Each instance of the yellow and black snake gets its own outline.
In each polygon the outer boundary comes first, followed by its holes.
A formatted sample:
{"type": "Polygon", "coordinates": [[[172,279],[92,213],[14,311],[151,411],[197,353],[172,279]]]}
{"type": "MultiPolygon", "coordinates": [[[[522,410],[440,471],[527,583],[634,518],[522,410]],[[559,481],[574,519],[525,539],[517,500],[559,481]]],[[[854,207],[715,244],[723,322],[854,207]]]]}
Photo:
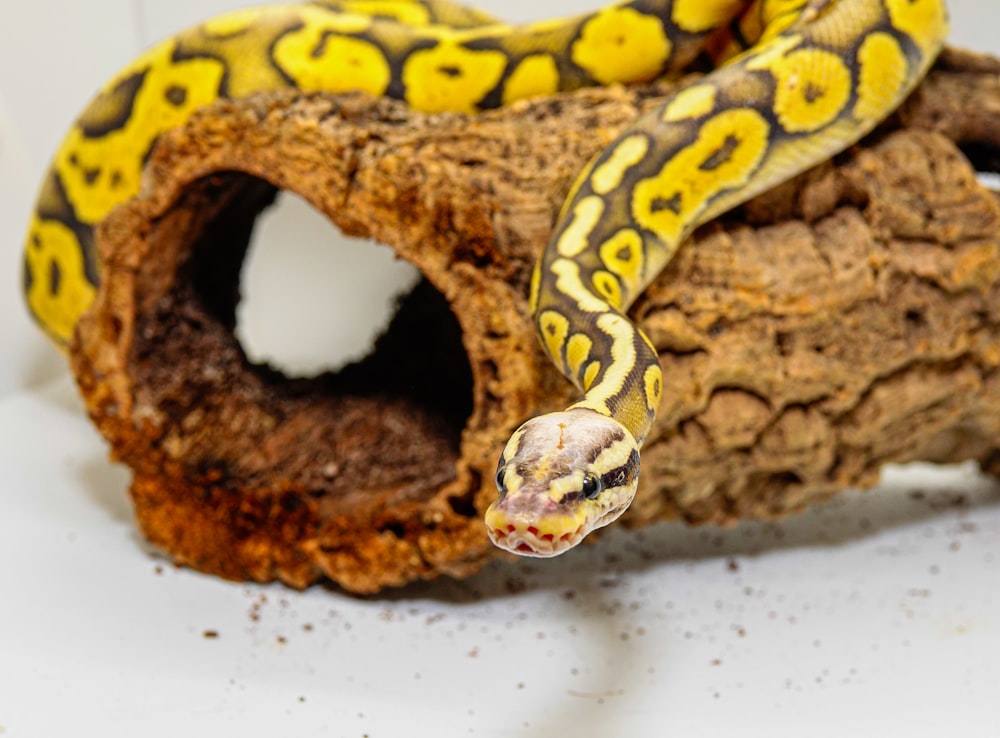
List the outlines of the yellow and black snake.
{"type": "Polygon", "coordinates": [[[705,50],[721,65],[636,121],[588,165],[577,179],[532,277],[530,303],[543,346],[560,370],[584,393],[569,409],[534,418],[516,430],[501,455],[497,473],[498,498],[485,514],[493,543],[516,553],[546,557],[562,552],[624,512],[636,492],[640,447],[651,426],[660,398],[663,377],[655,348],[624,312],[696,226],[851,145],[894,109],[921,78],[943,44],[948,18],[941,0],[632,0],[577,17],[512,26],[443,0],[326,0],[307,4],[261,7],[222,15],[155,46],[119,73],[86,108],[59,148],[38,199],[25,247],[24,290],[33,317],[57,341],[65,344],[94,294],[100,270],[92,239],[93,228],[113,207],[137,193],[144,161],[157,137],[215,99],[280,88],[365,92],[397,98],[422,111],[474,111],[587,85],[640,82],[680,69],[705,50]]]}

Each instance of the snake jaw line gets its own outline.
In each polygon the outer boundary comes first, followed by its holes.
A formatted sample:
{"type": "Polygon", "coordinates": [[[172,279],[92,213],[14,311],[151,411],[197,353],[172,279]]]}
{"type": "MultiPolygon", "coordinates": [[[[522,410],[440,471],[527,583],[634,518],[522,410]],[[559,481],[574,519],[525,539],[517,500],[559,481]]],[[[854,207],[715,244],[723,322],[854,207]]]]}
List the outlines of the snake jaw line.
{"type": "Polygon", "coordinates": [[[543,534],[534,526],[518,527],[512,524],[507,524],[506,528],[494,527],[488,528],[490,539],[496,546],[522,556],[542,558],[550,558],[561,554],[578,544],[583,538],[585,534],[581,525],[574,530],[561,534],[557,540],[554,533],[547,533],[543,534]]]}

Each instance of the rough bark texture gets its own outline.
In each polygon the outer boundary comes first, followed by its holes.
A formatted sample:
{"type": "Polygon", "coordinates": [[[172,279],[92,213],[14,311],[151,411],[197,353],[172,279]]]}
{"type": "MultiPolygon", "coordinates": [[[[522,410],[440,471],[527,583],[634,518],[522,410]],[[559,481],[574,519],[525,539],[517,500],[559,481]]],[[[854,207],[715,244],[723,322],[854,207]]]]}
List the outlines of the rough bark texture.
{"type": "MultiPolygon", "coordinates": [[[[494,555],[479,518],[493,495],[495,458],[510,431],[529,415],[565,405],[573,392],[541,354],[526,311],[527,276],[575,172],[641,109],[669,90],[662,88],[590,90],[477,116],[415,114],[394,102],[353,96],[279,94],[214,105],[160,141],[148,165],[143,194],[117,210],[99,229],[104,274],[98,300],[79,327],[72,350],[74,370],[90,413],[118,459],[132,467],[134,507],[144,534],[181,563],[226,577],[306,585],[325,576],[359,593],[441,574],[468,576],[494,555]],[[345,232],[387,243],[426,275],[367,359],[335,375],[295,381],[247,361],[233,334],[241,264],[254,219],[278,188],[301,194],[345,232]]],[[[885,462],[979,460],[993,470],[1000,433],[1000,216],[995,196],[976,181],[975,168],[994,169],[1000,153],[998,63],[950,51],[899,115],[859,146],[700,230],[632,311],[659,348],[667,380],[658,422],[643,453],[642,488],[624,523],[635,526],[678,516],[693,523],[728,523],[742,517],[774,518],[822,501],[842,488],[872,485],[885,462]]]]}

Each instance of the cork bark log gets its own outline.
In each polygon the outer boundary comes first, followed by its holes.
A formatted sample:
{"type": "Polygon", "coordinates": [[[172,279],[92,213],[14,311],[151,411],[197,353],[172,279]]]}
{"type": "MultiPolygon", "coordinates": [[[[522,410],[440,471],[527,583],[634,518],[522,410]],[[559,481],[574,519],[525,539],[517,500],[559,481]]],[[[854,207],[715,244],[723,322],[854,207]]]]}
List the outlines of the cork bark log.
{"type": "MultiPolygon", "coordinates": [[[[575,172],[643,108],[670,91],[663,87],[593,90],[522,104],[476,117],[417,114],[394,102],[354,96],[276,94],[216,104],[161,139],[148,163],[143,193],[114,212],[98,231],[104,270],[98,299],[75,334],[71,362],[90,414],[117,458],[133,469],[132,498],[143,533],[180,563],[233,579],[280,580],[299,588],[326,576],[352,591],[367,592],[421,578],[470,575],[494,555],[479,517],[493,497],[495,458],[511,430],[530,415],[565,405],[574,393],[541,354],[526,309],[527,278],[575,172]],[[279,190],[296,191],[346,233],[384,242],[421,270],[426,280],[409,295],[369,357],[337,374],[297,380],[248,362],[233,334],[241,264],[255,218],[279,190]]],[[[1000,442],[1000,215],[997,198],[975,178],[1000,163],[1000,62],[951,50],[901,112],[862,144],[700,230],[631,311],[659,348],[666,378],[663,405],[644,452],[640,494],[622,523],[636,527],[669,518],[723,525],[744,517],[776,518],[825,500],[842,488],[872,486],[885,462],[977,460],[994,471],[1000,442]]]]}

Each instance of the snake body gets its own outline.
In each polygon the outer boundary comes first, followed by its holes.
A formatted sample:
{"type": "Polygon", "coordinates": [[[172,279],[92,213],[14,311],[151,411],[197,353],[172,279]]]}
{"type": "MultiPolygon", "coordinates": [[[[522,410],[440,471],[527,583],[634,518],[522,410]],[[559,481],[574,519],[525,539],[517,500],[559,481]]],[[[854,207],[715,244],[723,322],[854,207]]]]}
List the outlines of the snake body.
{"type": "Polygon", "coordinates": [[[138,192],[143,163],[157,137],[215,99],[286,87],[337,92],[355,90],[402,99],[417,110],[469,112],[588,85],[643,82],[682,68],[703,52],[721,65],[638,119],[588,165],[576,180],[531,279],[530,306],[544,348],[556,365],[584,396],[567,410],[533,418],[516,430],[501,455],[497,471],[498,498],[486,512],[487,532],[496,545],[517,553],[546,557],[562,552],[624,512],[637,490],[640,448],[653,422],[663,385],[656,347],[624,313],[696,226],[848,147],[886,117],[921,79],[943,44],[948,22],[943,0],[634,0],[575,17],[513,26],[443,0],[328,0],[309,4],[263,7],[222,15],[152,47],[109,82],[78,119],[59,148],[39,195],[25,247],[24,290],[31,313],[50,336],[64,345],[93,297],[101,270],[93,244],[93,228],[112,208],[138,192]]]}

